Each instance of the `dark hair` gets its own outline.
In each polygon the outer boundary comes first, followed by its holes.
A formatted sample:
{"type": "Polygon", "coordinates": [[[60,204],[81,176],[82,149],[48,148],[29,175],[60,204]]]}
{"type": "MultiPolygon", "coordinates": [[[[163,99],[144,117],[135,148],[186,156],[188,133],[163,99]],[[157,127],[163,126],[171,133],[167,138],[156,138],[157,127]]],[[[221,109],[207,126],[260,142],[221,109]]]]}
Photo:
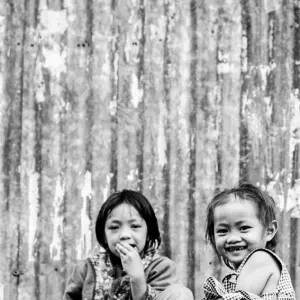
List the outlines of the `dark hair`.
{"type": "Polygon", "coordinates": [[[145,248],[146,251],[152,250],[156,250],[160,246],[161,240],[157,219],[153,209],[147,198],[139,192],[131,190],[123,189],[125,190],[114,192],[116,193],[111,194],[101,207],[96,221],[95,228],[97,241],[99,242],[100,246],[109,251],[106,241],[105,232],[105,224],[109,215],[114,208],[124,203],[131,205],[137,210],[141,217],[145,220],[147,227],[147,236],[145,248]]]}
{"type": "MultiPolygon", "coordinates": [[[[244,200],[249,200],[254,202],[257,206],[257,216],[260,221],[265,228],[274,220],[276,220],[275,203],[272,197],[263,191],[259,188],[249,183],[241,183],[239,186],[231,189],[226,189],[216,195],[209,204],[207,208],[206,226],[205,233],[206,241],[211,243],[212,246],[218,257],[220,258],[216,248],[214,236],[214,211],[216,207],[228,202],[228,196],[233,195],[237,198],[244,200]]],[[[276,233],[272,240],[267,243],[266,248],[270,250],[274,251],[278,241],[278,237],[276,233]]]]}

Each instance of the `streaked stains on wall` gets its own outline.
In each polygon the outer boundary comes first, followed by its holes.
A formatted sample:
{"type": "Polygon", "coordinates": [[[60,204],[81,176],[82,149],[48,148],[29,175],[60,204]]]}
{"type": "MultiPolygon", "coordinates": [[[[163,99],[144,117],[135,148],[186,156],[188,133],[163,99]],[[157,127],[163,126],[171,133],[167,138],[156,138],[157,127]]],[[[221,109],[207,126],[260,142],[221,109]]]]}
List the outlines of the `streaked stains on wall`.
{"type": "Polygon", "coordinates": [[[158,218],[163,242],[160,251],[176,261],[179,274],[198,299],[203,296],[202,282],[209,273],[220,277],[225,270],[219,267],[210,247],[204,241],[205,208],[217,189],[234,186],[239,180],[249,180],[267,190],[276,200],[281,240],[277,252],[287,264],[299,298],[300,182],[300,63],[300,1],[265,0],[261,1],[172,0],[164,1],[43,1],[23,0],[0,4],[0,193],[0,246],[0,299],[61,299],[66,281],[75,263],[98,250],[94,229],[97,214],[101,205],[113,191],[130,188],[142,191],[152,203],[158,218]]]}

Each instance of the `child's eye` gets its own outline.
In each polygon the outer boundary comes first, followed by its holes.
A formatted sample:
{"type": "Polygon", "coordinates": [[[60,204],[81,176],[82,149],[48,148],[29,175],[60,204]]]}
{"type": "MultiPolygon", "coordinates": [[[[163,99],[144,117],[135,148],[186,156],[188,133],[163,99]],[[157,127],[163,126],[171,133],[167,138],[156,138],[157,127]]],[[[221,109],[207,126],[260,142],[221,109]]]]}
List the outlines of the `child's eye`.
{"type": "Polygon", "coordinates": [[[109,226],[108,229],[111,230],[117,230],[118,228],[118,226],[109,226]]]}
{"type": "Polygon", "coordinates": [[[217,229],[216,232],[218,235],[225,235],[227,233],[227,229],[217,229]]]}
{"type": "Polygon", "coordinates": [[[251,228],[250,227],[250,226],[243,225],[245,226],[241,226],[240,229],[242,231],[246,231],[251,228]]]}
{"type": "Polygon", "coordinates": [[[132,228],[137,229],[135,228],[140,228],[142,226],[138,224],[132,224],[132,228]]]}

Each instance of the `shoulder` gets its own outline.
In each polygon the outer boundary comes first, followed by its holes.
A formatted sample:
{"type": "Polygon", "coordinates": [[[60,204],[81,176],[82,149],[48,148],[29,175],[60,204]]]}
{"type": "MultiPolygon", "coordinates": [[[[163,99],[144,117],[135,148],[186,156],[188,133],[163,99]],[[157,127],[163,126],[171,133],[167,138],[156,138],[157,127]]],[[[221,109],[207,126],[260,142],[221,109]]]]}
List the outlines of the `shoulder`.
{"type": "Polygon", "coordinates": [[[239,290],[243,290],[258,295],[265,293],[273,292],[277,288],[280,278],[282,269],[279,258],[273,253],[265,249],[257,249],[248,255],[242,263],[238,270],[238,274],[236,289],[239,290]]]}
{"type": "Polygon", "coordinates": [[[83,290],[93,291],[94,281],[95,277],[94,276],[94,270],[92,265],[89,259],[87,259],[82,261],[78,261],[73,269],[73,271],[67,282],[63,299],[76,299],[82,295],[83,290]]]}
{"type": "Polygon", "coordinates": [[[175,262],[172,260],[164,256],[156,255],[155,255],[152,261],[149,265],[147,269],[165,269],[174,268],[175,270],[175,262]]]}
{"type": "Polygon", "coordinates": [[[175,264],[175,262],[169,258],[165,256],[160,256],[162,255],[155,254],[153,258],[152,264],[153,263],[158,263],[171,264],[175,264]]]}
{"type": "Polygon", "coordinates": [[[251,253],[248,257],[245,263],[240,272],[240,276],[245,279],[249,278],[249,275],[252,279],[254,276],[257,280],[259,279],[261,283],[266,282],[263,290],[264,292],[275,289],[280,279],[282,267],[281,262],[275,254],[270,251],[263,249],[258,249],[251,253]]]}
{"type": "Polygon", "coordinates": [[[83,280],[88,276],[90,276],[94,273],[93,268],[93,266],[90,259],[88,257],[87,259],[80,261],[77,262],[73,270],[73,276],[74,276],[83,280]]]}
{"type": "Polygon", "coordinates": [[[282,267],[281,262],[277,256],[272,252],[268,250],[264,249],[256,249],[249,255],[245,261],[245,263],[243,269],[246,267],[247,268],[252,268],[250,267],[264,269],[267,271],[272,272],[272,271],[277,272],[277,271],[281,272],[282,267]]]}

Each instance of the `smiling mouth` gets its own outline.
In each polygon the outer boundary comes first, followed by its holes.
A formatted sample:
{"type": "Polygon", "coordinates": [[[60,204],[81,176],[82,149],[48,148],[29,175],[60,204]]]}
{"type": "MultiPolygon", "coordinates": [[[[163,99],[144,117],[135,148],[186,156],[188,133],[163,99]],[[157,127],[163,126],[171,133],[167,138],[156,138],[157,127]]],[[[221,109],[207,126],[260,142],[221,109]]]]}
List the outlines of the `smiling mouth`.
{"type": "Polygon", "coordinates": [[[246,246],[239,246],[241,247],[231,246],[233,247],[228,247],[227,246],[226,251],[231,252],[237,252],[243,250],[247,248],[246,246]]]}

